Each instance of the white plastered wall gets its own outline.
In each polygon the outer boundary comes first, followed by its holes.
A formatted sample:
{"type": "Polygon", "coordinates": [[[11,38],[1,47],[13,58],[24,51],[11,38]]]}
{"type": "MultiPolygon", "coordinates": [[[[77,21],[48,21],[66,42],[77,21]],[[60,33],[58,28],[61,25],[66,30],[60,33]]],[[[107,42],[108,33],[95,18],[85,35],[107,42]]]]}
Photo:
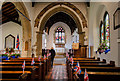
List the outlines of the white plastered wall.
{"type": "Polygon", "coordinates": [[[0,26],[0,50],[2,50],[2,26],[0,26]]]}
{"type": "MultiPolygon", "coordinates": [[[[0,50],[2,50],[2,25],[0,25],[0,50]]],[[[0,11],[2,6],[2,1],[0,1],[0,11]]],[[[1,14],[1,13],[0,12],[0,14],[1,14]]]]}
{"type": "Polygon", "coordinates": [[[68,25],[62,22],[58,22],[54,24],[53,24],[51,28],[50,29],[49,34],[47,40],[47,49],[51,49],[49,48],[54,47],[56,49],[55,47],[54,40],[55,29],[60,26],[63,27],[64,31],[65,29],[65,36],[66,42],[65,46],[66,50],[73,48],[72,47],[72,38],[71,31],[68,25]]]}
{"type": "Polygon", "coordinates": [[[17,51],[16,46],[17,35],[19,35],[19,39],[20,43],[19,49],[22,50],[22,26],[20,26],[20,25],[10,21],[10,22],[3,24],[2,25],[1,29],[2,27],[2,35],[1,39],[2,37],[2,42],[1,47],[2,45],[1,50],[4,50],[5,46],[5,37],[9,35],[10,34],[14,36],[15,38],[15,51],[16,49],[17,51]]]}
{"type": "MultiPolygon", "coordinates": [[[[79,3],[70,3],[72,4],[78,8],[83,14],[85,17],[87,21],[88,19],[87,5],[83,2],[79,3]]],[[[37,16],[46,6],[50,4],[51,3],[37,3],[36,2],[35,6],[34,10],[35,8],[34,18],[33,19],[35,20],[37,16]]],[[[60,5],[56,5],[58,6],[55,6],[48,10],[41,18],[39,22],[40,22],[39,27],[38,28],[34,28],[34,31],[39,31],[41,22],[46,15],[47,13],[48,15],[50,11],[56,8],[60,7],[60,5]]],[[[75,11],[68,7],[64,5],[61,6],[68,9],[71,11],[76,15],[80,22],[83,22],[81,20],[81,19],[75,11]]],[[[83,25],[82,27],[82,32],[85,32],[85,34],[88,38],[88,28],[83,28],[83,25]]],[[[36,35],[32,36],[35,38],[34,40],[34,44],[36,40],[36,35]]],[[[87,43],[88,45],[88,40],[87,43]]],[[[81,24],[82,24],[83,23],[81,23],[81,24]]]]}
{"type": "Polygon", "coordinates": [[[90,4],[90,7],[91,5],[89,12],[89,46],[93,46],[94,47],[93,52],[93,56],[97,57],[95,58],[100,57],[101,61],[102,59],[106,59],[107,63],[109,63],[109,61],[115,61],[116,66],[118,66],[118,45],[117,41],[118,35],[118,30],[114,30],[113,23],[113,15],[118,6],[117,7],[118,3],[116,2],[103,2],[105,3],[99,2],[94,3],[96,2],[90,4]],[[101,54],[96,54],[95,52],[97,49],[99,45],[99,28],[101,20],[103,21],[103,19],[105,11],[107,11],[109,13],[110,23],[110,49],[111,51],[107,53],[108,54],[103,53],[100,55],[101,54]]]}

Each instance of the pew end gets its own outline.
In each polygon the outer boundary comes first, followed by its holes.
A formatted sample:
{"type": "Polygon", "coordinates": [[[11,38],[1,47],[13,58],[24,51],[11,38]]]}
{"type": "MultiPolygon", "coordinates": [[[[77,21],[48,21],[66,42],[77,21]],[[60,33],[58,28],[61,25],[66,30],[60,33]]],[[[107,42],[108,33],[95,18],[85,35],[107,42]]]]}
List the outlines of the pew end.
{"type": "Polygon", "coordinates": [[[92,58],[95,59],[95,56],[92,58]]]}
{"type": "Polygon", "coordinates": [[[23,73],[21,76],[20,74],[19,81],[30,81],[30,75],[29,77],[28,73],[23,73]]]}
{"type": "Polygon", "coordinates": [[[80,81],[80,79],[76,73],[73,77],[74,81],[80,81]]]}
{"type": "Polygon", "coordinates": [[[106,59],[103,59],[103,62],[106,63],[106,59]]]}
{"type": "Polygon", "coordinates": [[[98,56],[97,60],[100,61],[100,58],[98,56]]]}
{"type": "Polygon", "coordinates": [[[114,66],[115,68],[115,61],[110,61],[110,65],[114,66]]]}

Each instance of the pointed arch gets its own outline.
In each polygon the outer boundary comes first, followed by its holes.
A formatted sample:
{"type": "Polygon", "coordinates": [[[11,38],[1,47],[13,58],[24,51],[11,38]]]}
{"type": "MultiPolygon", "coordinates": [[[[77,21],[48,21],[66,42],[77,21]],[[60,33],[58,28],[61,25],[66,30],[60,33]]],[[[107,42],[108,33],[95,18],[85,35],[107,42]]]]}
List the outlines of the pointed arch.
{"type": "Polygon", "coordinates": [[[35,20],[35,24],[34,27],[38,27],[39,26],[39,22],[41,18],[45,13],[46,12],[53,7],[58,5],[62,6],[60,5],[64,5],[70,8],[76,12],[79,16],[81,18],[83,27],[87,27],[87,22],[85,17],[81,11],[75,6],[72,4],[68,2],[58,2],[60,3],[54,2],[56,3],[52,3],[47,6],[40,12],[35,20]]]}
{"type": "Polygon", "coordinates": [[[101,44],[104,40],[104,26],[102,21],[101,20],[100,27],[100,42],[101,44]]]}
{"type": "Polygon", "coordinates": [[[106,11],[104,15],[104,40],[105,40],[108,47],[110,48],[110,21],[108,12],[106,11]]]}

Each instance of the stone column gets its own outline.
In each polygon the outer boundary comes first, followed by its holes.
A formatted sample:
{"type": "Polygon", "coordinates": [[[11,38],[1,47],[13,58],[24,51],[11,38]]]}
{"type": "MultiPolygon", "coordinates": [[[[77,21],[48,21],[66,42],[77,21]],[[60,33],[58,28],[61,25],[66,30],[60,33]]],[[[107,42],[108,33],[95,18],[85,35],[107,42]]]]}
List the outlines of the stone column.
{"type": "MultiPolygon", "coordinates": [[[[118,28],[118,65],[120,68],[120,58],[119,60],[120,56],[120,49],[119,51],[120,47],[120,28],[118,28]]],[[[120,7],[120,0],[118,3],[118,7],[120,7]]],[[[120,22],[120,21],[119,20],[119,22],[120,22]]]]}
{"type": "Polygon", "coordinates": [[[28,20],[22,16],[21,15],[21,20],[23,31],[22,45],[22,51],[21,56],[24,57],[31,57],[31,26],[28,20]]]}
{"type": "Polygon", "coordinates": [[[36,56],[39,57],[37,56],[42,55],[42,36],[43,32],[41,30],[40,32],[36,32],[37,34],[36,39],[37,37],[36,47],[37,45],[36,50],[36,56]]]}
{"type": "Polygon", "coordinates": [[[3,47],[3,43],[2,40],[3,42],[2,33],[2,24],[0,27],[0,50],[3,50],[4,46],[3,47]]]}
{"type": "Polygon", "coordinates": [[[118,65],[120,68],[120,58],[119,60],[120,56],[120,49],[119,51],[120,47],[120,28],[118,28],[118,65]]]}
{"type": "Polygon", "coordinates": [[[32,52],[31,43],[31,39],[32,38],[28,39],[28,48],[27,57],[31,57],[32,52]]]}
{"type": "Polygon", "coordinates": [[[79,34],[79,43],[82,45],[84,45],[84,42],[85,32],[81,32],[77,34],[79,34]]]}

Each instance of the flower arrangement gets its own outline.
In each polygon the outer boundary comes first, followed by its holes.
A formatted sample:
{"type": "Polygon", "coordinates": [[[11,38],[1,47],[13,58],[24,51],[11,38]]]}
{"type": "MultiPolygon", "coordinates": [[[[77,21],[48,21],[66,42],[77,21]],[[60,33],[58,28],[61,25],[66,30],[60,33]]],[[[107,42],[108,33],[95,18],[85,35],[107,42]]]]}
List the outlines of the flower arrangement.
{"type": "Polygon", "coordinates": [[[20,57],[20,54],[12,53],[13,54],[6,53],[4,54],[2,54],[2,58],[3,56],[7,57],[11,57],[15,56],[16,57],[20,57]]]}
{"type": "Polygon", "coordinates": [[[2,54],[2,56],[8,57],[8,54],[2,54]]]}
{"type": "Polygon", "coordinates": [[[105,54],[109,52],[110,50],[106,43],[106,41],[104,41],[104,42],[100,44],[100,47],[99,45],[97,52],[96,50],[96,55],[98,51],[100,55],[101,53],[105,52],[105,54]]]}
{"type": "Polygon", "coordinates": [[[14,48],[6,48],[5,51],[6,49],[6,53],[10,53],[14,52],[14,48]]]}
{"type": "Polygon", "coordinates": [[[8,59],[12,58],[16,58],[20,57],[20,50],[18,50],[17,54],[14,49],[15,48],[5,48],[5,52],[2,52],[0,55],[2,59],[10,60],[8,59]]]}

